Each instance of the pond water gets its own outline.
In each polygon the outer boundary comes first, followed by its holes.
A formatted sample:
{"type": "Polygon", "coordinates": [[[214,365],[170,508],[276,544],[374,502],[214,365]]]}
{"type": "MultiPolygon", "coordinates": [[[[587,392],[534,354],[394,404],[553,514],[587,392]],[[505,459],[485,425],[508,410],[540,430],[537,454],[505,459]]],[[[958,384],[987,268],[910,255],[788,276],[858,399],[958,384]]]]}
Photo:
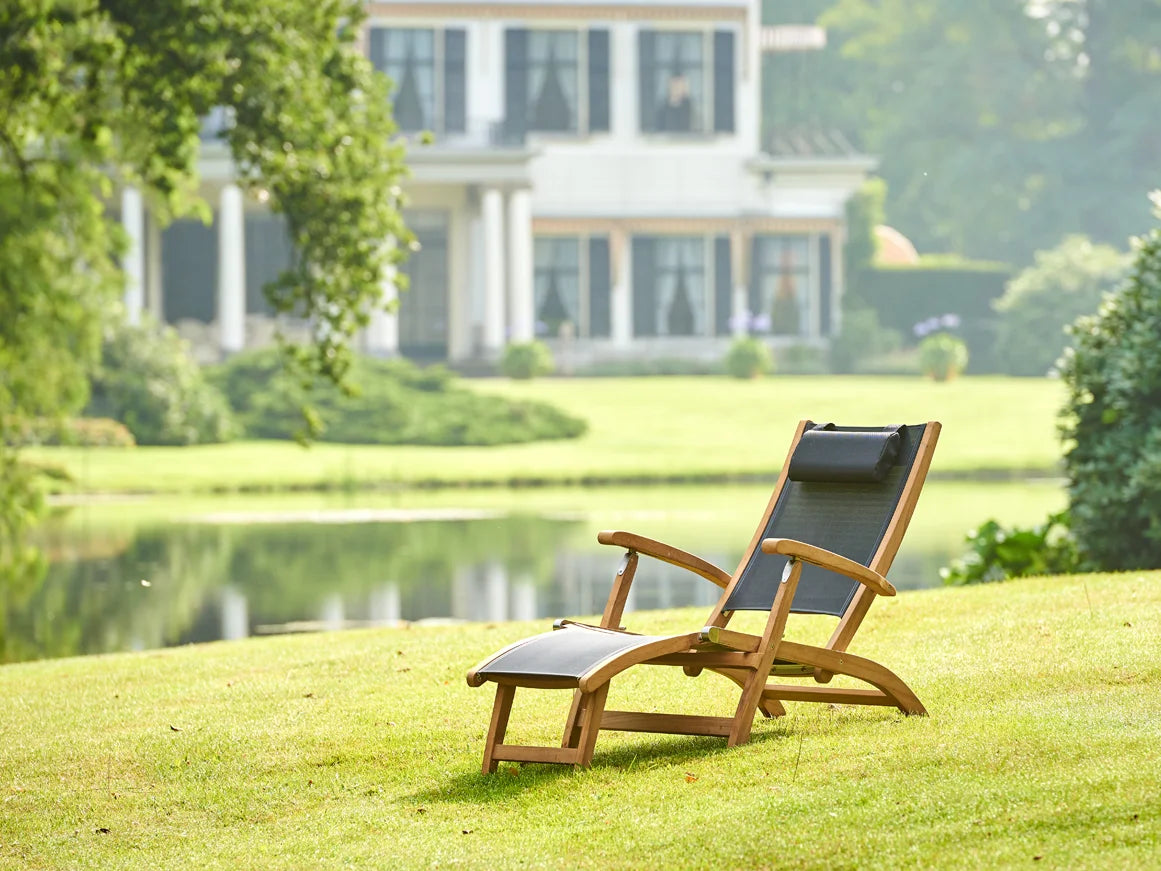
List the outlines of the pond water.
{"type": "MultiPolygon", "coordinates": [[[[304,496],[95,502],[61,509],[43,529],[41,543],[51,559],[46,576],[32,589],[9,589],[0,601],[0,662],[143,649],[275,633],[390,625],[419,620],[503,621],[592,615],[602,610],[621,552],[596,543],[598,529],[621,528],[669,542],[732,571],[749,541],[769,495],[770,485],[447,491],[395,495],[304,496]]],[[[928,484],[889,578],[901,591],[939,584],[938,569],[961,552],[964,531],[989,517],[1031,525],[1062,506],[1065,498],[1058,482],[970,483],[932,481],[928,484]]],[[[718,588],[680,569],[643,558],[629,600],[628,610],[714,604],[718,588]]]]}

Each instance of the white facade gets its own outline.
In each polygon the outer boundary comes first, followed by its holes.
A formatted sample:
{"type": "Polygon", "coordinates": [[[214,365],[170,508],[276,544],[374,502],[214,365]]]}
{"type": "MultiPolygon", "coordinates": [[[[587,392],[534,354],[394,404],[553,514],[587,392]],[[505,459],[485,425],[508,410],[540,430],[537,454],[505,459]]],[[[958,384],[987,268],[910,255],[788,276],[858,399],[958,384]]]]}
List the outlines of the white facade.
{"type": "MultiPolygon", "coordinates": [[[[770,335],[772,342],[818,344],[836,329],[839,310],[844,203],[873,164],[860,155],[767,154],[760,144],[761,3],[756,0],[700,0],[696,2],[520,0],[496,3],[413,0],[370,3],[361,46],[395,82],[394,111],[404,133],[431,130],[435,143],[409,148],[406,218],[423,246],[405,265],[411,289],[397,295],[386,275],[384,298],[399,298],[395,312],[375,315],[364,342],[366,351],[459,362],[495,359],[506,343],[539,337],[568,350],[575,361],[654,356],[719,356],[731,336],[747,331],[770,335]]],[[[128,196],[130,311],[157,307],[166,320],[195,320],[226,353],[262,339],[260,284],[289,252],[260,203],[243,202],[225,148],[207,142],[200,167],[216,212],[215,237],[185,225],[166,232],[159,247],[151,220],[128,196]],[[200,292],[192,273],[216,276],[215,293],[200,292]]]]}

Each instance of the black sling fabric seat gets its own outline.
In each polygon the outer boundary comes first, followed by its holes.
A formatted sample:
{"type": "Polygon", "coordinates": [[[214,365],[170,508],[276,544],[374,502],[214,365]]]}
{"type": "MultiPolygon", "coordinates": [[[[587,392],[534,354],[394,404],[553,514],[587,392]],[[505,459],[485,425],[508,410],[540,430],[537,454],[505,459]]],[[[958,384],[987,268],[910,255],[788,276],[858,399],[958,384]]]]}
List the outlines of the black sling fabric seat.
{"type": "Polygon", "coordinates": [[[616,655],[661,640],[667,636],[643,636],[579,624],[568,624],[558,630],[530,637],[506,649],[476,672],[486,680],[498,680],[521,677],[534,678],[544,682],[559,682],[562,687],[577,687],[580,679],[596,664],[616,655]]]}
{"type": "Polygon", "coordinates": [[[600,729],[726,736],[731,746],[748,741],[755,714],[784,715],[783,700],[895,706],[908,715],[926,712],[909,686],[880,664],[845,652],[875,596],[896,594],[886,577],[921,491],[940,430],[938,422],[880,427],[848,427],[802,421],[796,430],[781,475],[746,551],[733,574],[675,547],[628,532],[602,531],[599,542],[626,549],[599,626],[569,623],[555,631],[524,639],[488,657],[466,675],[469,685],[498,684],[482,769],[490,773],[501,759],[588,765],[600,729]],[[640,554],[689,570],[724,589],[704,628],[686,635],[638,636],[618,628],[640,554]],[[611,678],[639,664],[681,666],[690,677],[713,671],[740,685],[742,692],[733,718],[603,710],[611,678]],[[517,686],[573,689],[575,694],[560,748],[530,747],[502,743],[517,686]],[[830,615],[841,619],[825,648],[783,639],[790,613],[830,615]],[[824,685],[839,673],[870,683],[872,689],[765,683],[768,677],[809,678],[824,685]],[[729,630],[729,619],[740,609],[769,612],[762,635],[729,630]]]}

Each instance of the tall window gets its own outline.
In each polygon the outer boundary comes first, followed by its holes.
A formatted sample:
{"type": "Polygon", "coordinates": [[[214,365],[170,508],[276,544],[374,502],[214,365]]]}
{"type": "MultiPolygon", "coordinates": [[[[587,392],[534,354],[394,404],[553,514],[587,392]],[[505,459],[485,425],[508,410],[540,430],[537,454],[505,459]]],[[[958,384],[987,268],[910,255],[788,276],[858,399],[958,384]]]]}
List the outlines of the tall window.
{"type": "Polygon", "coordinates": [[[803,235],[777,235],[754,237],[752,281],[749,304],[753,327],[760,332],[768,332],[775,335],[808,336],[811,332],[814,269],[812,263],[810,237],[803,235]]]}
{"type": "Polygon", "coordinates": [[[528,35],[527,87],[528,100],[527,113],[529,131],[572,132],[578,129],[579,73],[578,38],[577,32],[557,31],[531,31],[528,35]]]}
{"type": "Polygon", "coordinates": [[[597,29],[586,31],[508,29],[505,35],[505,81],[506,125],[514,132],[582,133],[608,130],[610,92],[608,31],[597,29]]]}
{"type": "Polygon", "coordinates": [[[666,31],[642,30],[639,35],[640,124],[642,131],[676,133],[729,132],[734,129],[734,36],[732,32],[666,31]]]}
{"type": "Polygon", "coordinates": [[[574,335],[579,334],[581,327],[580,319],[581,307],[580,239],[573,237],[537,237],[534,243],[534,298],[536,330],[538,335],[554,338],[560,336],[562,325],[567,322],[571,323],[574,335]]]}
{"type": "Polygon", "coordinates": [[[707,271],[706,240],[701,237],[639,237],[634,237],[632,250],[634,334],[644,336],[686,336],[710,334],[710,284],[707,271]]]}
{"type": "Polygon", "coordinates": [[[573,336],[598,338],[609,337],[611,329],[611,281],[609,241],[607,236],[597,234],[586,237],[539,236],[534,239],[534,307],[537,335],[555,339],[562,335],[562,325],[570,323],[573,336]]]}
{"type": "Polygon", "coordinates": [[[432,131],[439,133],[463,131],[465,124],[465,70],[466,32],[450,28],[446,30],[374,27],[370,30],[369,55],[373,65],[392,80],[393,116],[402,132],[432,131]]]}

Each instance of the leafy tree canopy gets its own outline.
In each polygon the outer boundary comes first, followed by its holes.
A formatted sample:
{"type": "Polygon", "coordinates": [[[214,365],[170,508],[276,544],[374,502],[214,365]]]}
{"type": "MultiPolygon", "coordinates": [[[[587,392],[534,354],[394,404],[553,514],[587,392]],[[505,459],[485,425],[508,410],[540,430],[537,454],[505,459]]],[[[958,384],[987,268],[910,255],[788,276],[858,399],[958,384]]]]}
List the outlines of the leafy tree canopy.
{"type": "Polygon", "coordinates": [[[386,84],[355,47],[362,5],[354,0],[6,0],[0,7],[0,567],[18,562],[18,535],[34,511],[27,473],[7,448],[6,432],[28,416],[51,416],[78,410],[85,402],[88,369],[99,353],[101,326],[124,287],[115,262],[124,240],[108,213],[121,185],[137,185],[162,218],[209,211],[196,197],[200,119],[216,106],[228,107],[235,121],[226,136],[244,188],[261,195],[285,218],[298,255],[292,268],[267,292],[276,309],[310,320],[314,342],[295,355],[304,373],[341,380],[349,361],[347,343],[379,300],[382,270],[402,257],[410,239],[399,214],[404,147],[395,140],[386,84]]]}
{"type": "Polygon", "coordinates": [[[775,56],[765,59],[764,121],[768,134],[800,123],[839,129],[880,160],[880,170],[888,185],[887,218],[923,250],[943,250],[1017,264],[1029,263],[1033,251],[1052,247],[1068,234],[1076,232],[1118,247],[1150,219],[1141,194],[1161,179],[1161,0],[787,0],[764,0],[767,21],[815,21],[827,28],[827,50],[775,56]]]}

